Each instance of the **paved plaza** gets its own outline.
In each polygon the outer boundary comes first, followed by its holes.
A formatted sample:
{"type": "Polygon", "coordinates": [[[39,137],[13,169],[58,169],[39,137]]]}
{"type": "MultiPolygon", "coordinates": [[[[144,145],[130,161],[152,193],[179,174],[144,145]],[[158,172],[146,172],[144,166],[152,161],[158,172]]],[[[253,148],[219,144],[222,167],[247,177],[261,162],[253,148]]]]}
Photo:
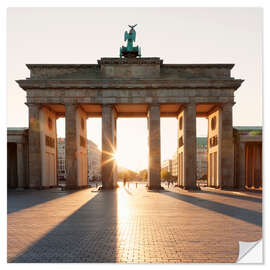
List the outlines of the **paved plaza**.
{"type": "Polygon", "coordinates": [[[190,192],[171,187],[159,192],[147,191],[144,184],[131,184],[125,188],[120,184],[120,188],[114,191],[99,191],[95,188],[90,188],[77,191],[63,191],[59,189],[12,191],[8,193],[8,262],[118,262],[141,263],[210,262],[236,262],[238,255],[239,241],[256,241],[262,238],[262,197],[260,193],[228,191],[205,188],[197,192],[190,192]]]}

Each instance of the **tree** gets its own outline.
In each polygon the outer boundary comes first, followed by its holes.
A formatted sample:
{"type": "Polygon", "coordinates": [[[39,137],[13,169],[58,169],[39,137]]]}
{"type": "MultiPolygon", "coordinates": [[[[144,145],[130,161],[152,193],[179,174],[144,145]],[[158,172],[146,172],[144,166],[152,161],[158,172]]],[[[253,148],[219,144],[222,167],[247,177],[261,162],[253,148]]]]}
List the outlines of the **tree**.
{"type": "Polygon", "coordinates": [[[118,171],[118,178],[122,179],[126,178],[126,180],[132,179],[136,177],[137,175],[137,173],[131,170],[127,169],[122,169],[124,170],[118,171]]]}
{"type": "Polygon", "coordinates": [[[165,180],[166,181],[172,178],[172,177],[171,173],[166,170],[167,169],[162,169],[161,172],[161,179],[165,180]]]}
{"type": "Polygon", "coordinates": [[[139,177],[143,179],[143,180],[147,180],[148,174],[148,173],[147,169],[145,169],[139,172],[139,177]]]}

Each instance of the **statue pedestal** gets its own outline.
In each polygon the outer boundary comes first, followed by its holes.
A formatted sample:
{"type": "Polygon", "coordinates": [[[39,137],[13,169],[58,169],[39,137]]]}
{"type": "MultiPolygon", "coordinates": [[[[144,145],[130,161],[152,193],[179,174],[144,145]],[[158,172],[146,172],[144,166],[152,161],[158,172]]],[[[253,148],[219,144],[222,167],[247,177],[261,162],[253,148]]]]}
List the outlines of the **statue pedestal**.
{"type": "Polygon", "coordinates": [[[127,52],[122,52],[122,56],[126,58],[135,58],[139,56],[140,56],[138,52],[138,51],[129,52],[125,51],[127,52]]]}

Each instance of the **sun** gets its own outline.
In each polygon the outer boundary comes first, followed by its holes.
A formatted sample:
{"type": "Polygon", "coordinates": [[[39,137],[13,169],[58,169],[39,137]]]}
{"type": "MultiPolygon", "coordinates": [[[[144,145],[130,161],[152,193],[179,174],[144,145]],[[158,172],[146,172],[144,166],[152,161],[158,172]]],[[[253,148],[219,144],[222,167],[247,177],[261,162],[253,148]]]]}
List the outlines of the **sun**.
{"type": "Polygon", "coordinates": [[[124,167],[128,169],[131,169],[134,160],[131,159],[130,155],[131,154],[127,152],[129,151],[120,151],[118,150],[114,155],[114,157],[116,161],[118,166],[120,166],[124,167]]]}
{"type": "Polygon", "coordinates": [[[143,170],[141,169],[147,168],[148,164],[148,159],[147,150],[149,149],[139,149],[141,148],[137,146],[139,145],[129,146],[129,148],[126,144],[126,147],[119,147],[119,149],[115,152],[114,157],[116,161],[118,166],[124,167],[131,170],[136,171],[143,170]]]}
{"type": "Polygon", "coordinates": [[[142,118],[138,119],[134,118],[119,118],[117,121],[117,143],[114,155],[116,161],[119,169],[120,166],[133,171],[137,172],[144,169],[148,167],[148,140],[147,123],[146,119],[142,118]]]}
{"type": "Polygon", "coordinates": [[[120,153],[116,151],[114,154],[114,157],[117,163],[117,165],[121,165],[120,162],[121,162],[121,158],[120,153]]]}

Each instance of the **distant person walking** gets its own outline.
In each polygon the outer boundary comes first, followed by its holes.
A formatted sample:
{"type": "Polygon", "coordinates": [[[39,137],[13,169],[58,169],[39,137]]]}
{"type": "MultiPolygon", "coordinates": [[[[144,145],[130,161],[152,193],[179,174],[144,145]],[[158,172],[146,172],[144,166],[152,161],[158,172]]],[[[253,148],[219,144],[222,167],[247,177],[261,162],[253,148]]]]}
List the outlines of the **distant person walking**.
{"type": "Polygon", "coordinates": [[[124,188],[126,184],[126,177],[124,177],[123,182],[124,188]]]}

